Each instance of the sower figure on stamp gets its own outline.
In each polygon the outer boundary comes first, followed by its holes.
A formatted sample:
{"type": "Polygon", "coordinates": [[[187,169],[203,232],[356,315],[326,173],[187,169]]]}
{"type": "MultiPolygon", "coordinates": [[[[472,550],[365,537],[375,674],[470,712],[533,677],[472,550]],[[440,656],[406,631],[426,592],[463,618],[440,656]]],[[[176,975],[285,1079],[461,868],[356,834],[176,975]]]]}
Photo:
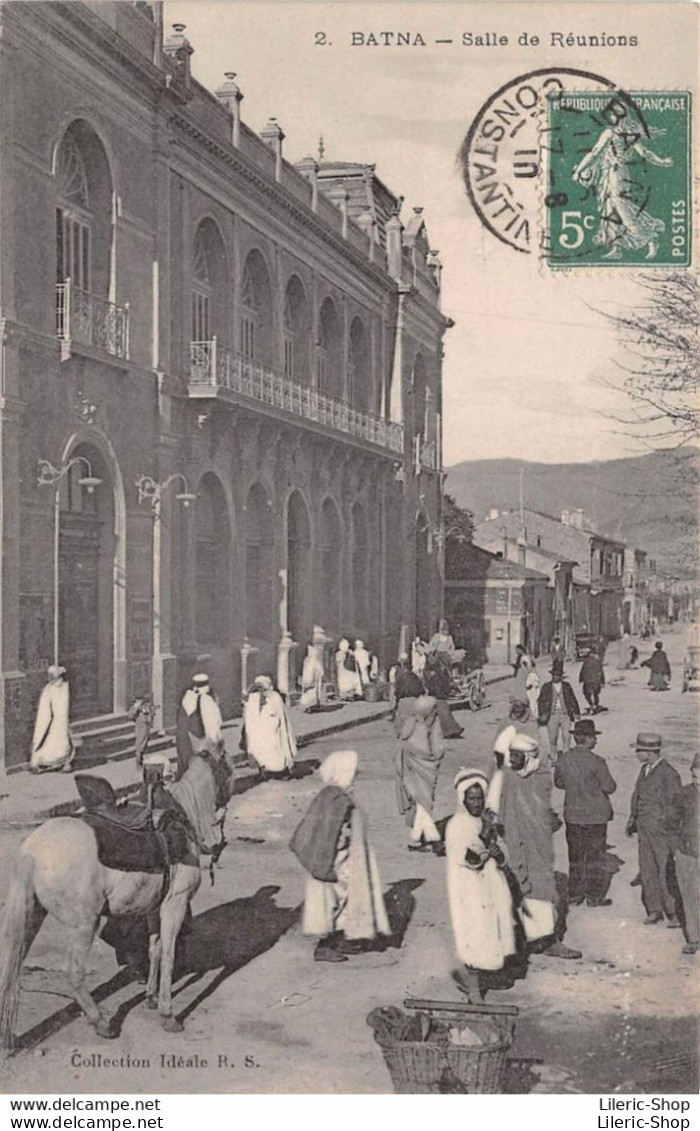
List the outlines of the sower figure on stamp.
{"type": "Polygon", "coordinates": [[[673,895],[668,886],[667,871],[671,854],[671,839],[669,833],[669,820],[674,800],[682,785],[677,771],[661,756],[662,740],[661,734],[650,732],[639,732],[634,746],[642,766],[631,800],[630,816],[626,828],[627,836],[638,835],[639,866],[641,879],[642,899],[647,915],[644,924],[653,925],[667,917],[669,926],[678,926],[673,895]]]}
{"type": "Polygon", "coordinates": [[[573,733],[575,747],[559,757],[554,770],[554,785],[564,791],[564,815],[569,861],[569,903],[577,906],[586,901],[589,907],[609,906],[613,900],[605,898],[605,854],[608,822],[612,820],[613,812],[609,797],[616,789],[616,784],[603,757],[593,753],[599,733],[591,719],[580,719],[574,724],[573,733]]]}

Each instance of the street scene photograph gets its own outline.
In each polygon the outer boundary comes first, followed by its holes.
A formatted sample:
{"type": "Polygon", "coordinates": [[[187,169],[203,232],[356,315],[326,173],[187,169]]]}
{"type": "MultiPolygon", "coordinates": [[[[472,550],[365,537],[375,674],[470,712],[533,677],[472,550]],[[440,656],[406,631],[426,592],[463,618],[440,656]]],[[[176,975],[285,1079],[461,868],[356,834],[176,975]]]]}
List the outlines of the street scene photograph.
{"type": "Polygon", "coordinates": [[[700,292],[694,260],[693,101],[698,92],[698,9],[693,3],[383,3],[222,0],[14,0],[0,4],[1,605],[0,610],[0,1092],[9,1095],[451,1095],[607,1097],[597,1127],[617,1128],[615,1097],[631,1096],[687,1131],[685,1099],[698,1093],[700,686],[699,474],[700,292]]]}

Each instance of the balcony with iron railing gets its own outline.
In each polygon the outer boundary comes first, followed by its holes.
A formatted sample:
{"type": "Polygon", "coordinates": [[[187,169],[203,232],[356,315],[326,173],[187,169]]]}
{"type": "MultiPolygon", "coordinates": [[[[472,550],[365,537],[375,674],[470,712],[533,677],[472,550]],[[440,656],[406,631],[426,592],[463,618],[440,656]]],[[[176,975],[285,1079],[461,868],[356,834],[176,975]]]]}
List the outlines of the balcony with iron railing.
{"type": "Polygon", "coordinates": [[[403,429],[400,424],[382,419],[374,414],[356,409],[347,403],[329,396],[317,389],[302,384],[256,361],[240,355],[215,339],[190,343],[189,388],[194,395],[201,396],[211,389],[223,389],[252,402],[267,406],[298,419],[317,424],[373,445],[379,446],[399,455],[403,455],[403,429]]]}
{"type": "Polygon", "coordinates": [[[61,343],[64,358],[70,356],[74,344],[101,351],[121,360],[127,360],[129,356],[129,304],[120,305],[76,287],[68,280],[56,285],[56,334],[61,343]]]}

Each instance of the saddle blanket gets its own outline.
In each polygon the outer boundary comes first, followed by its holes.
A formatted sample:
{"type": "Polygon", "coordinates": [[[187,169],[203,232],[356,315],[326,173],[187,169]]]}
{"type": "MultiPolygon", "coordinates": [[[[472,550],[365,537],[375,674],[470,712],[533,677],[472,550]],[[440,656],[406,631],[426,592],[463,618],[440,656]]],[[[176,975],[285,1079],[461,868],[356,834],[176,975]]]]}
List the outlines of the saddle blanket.
{"type": "Polygon", "coordinates": [[[182,825],[171,821],[162,832],[151,829],[127,827],[119,822],[116,816],[96,810],[92,810],[81,814],[81,818],[91,827],[97,839],[98,859],[103,866],[127,872],[165,873],[171,864],[181,862],[187,854],[187,835],[182,825]]]}

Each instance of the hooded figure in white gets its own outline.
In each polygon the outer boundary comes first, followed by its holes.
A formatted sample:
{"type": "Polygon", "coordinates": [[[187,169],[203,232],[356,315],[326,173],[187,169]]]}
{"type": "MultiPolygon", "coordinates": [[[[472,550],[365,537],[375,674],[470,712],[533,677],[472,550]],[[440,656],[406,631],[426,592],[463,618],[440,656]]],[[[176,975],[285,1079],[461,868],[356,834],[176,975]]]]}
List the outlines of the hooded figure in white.
{"type": "Polygon", "coordinates": [[[363,697],[363,690],[361,678],[357,668],[357,664],[354,653],[350,647],[350,642],[345,638],[341,638],[335,657],[338,693],[340,699],[351,700],[363,697]]]}
{"type": "Polygon", "coordinates": [[[308,873],[301,929],[304,934],[321,936],[314,953],[315,960],[330,962],[346,961],[347,953],[353,953],[361,940],[369,941],[391,932],[383,896],[380,877],[364,814],[352,798],[352,787],[357,769],[358,757],[354,750],[331,753],[320,766],[319,773],[324,788],[312,801],[289,845],[308,873]]]}
{"type": "Polygon", "coordinates": [[[289,777],[296,758],[297,748],[283,699],[275,689],[269,676],[261,675],[255,679],[245,702],[243,714],[246,751],[250,762],[257,768],[263,778],[270,774],[283,774],[289,777]]]}
{"type": "Polygon", "coordinates": [[[70,691],[64,668],[58,665],[51,665],[48,670],[49,681],[42,690],[38,705],[32,744],[30,769],[35,773],[57,770],[69,770],[75,753],[69,730],[70,691]]]}

